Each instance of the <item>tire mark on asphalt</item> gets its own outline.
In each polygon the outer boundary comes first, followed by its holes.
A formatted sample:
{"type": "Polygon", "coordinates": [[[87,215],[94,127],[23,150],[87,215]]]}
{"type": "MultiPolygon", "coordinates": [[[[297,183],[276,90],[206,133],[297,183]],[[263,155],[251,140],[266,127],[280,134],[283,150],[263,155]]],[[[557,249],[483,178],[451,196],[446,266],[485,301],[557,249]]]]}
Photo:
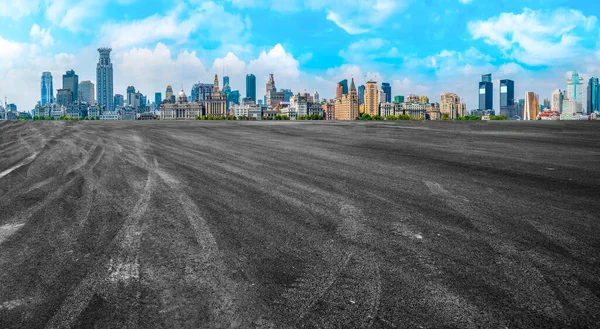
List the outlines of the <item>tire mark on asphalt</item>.
{"type": "Polygon", "coordinates": [[[7,224],[0,226],[0,244],[13,234],[17,232],[23,225],[24,227],[24,223],[20,223],[18,224],[7,224]]]}
{"type": "MultiPolygon", "coordinates": [[[[138,310],[139,306],[139,257],[141,238],[144,228],[141,220],[148,208],[156,181],[155,171],[148,169],[148,175],[143,190],[131,213],[111,243],[111,245],[116,245],[117,251],[117,256],[108,260],[102,259],[94,266],[92,270],[63,302],[60,308],[48,323],[46,328],[70,328],[77,320],[80,315],[96,294],[106,297],[116,290],[122,288],[122,284],[128,285],[134,282],[135,298],[127,300],[128,313],[124,326],[128,328],[138,328],[137,315],[132,309],[138,310]]],[[[140,151],[139,156],[144,157],[140,151]]],[[[143,157],[141,161],[147,161],[143,157]]],[[[98,163],[94,162],[92,167],[98,163]]]]}
{"type": "Polygon", "coordinates": [[[216,305],[211,310],[211,323],[218,323],[220,327],[231,327],[243,321],[239,312],[237,283],[228,278],[225,264],[222,257],[221,252],[206,220],[200,216],[200,210],[196,204],[183,190],[182,184],[174,177],[160,168],[157,159],[154,157],[154,166],[156,168],[156,173],[172,190],[180,204],[193,230],[194,235],[197,242],[202,251],[201,257],[202,265],[202,269],[195,276],[201,285],[206,285],[214,295],[216,305]]]}
{"type": "Polygon", "coordinates": [[[20,163],[2,172],[0,172],[0,179],[6,176],[15,170],[34,161],[38,154],[39,153],[34,153],[28,157],[20,162],[20,163]]]}

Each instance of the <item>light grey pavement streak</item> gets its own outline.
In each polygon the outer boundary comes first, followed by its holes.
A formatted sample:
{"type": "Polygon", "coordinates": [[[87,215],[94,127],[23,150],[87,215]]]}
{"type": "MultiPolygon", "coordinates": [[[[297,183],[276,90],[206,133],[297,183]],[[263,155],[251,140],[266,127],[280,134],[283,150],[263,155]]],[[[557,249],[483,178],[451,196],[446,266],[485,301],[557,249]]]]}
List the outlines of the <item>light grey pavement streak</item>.
{"type": "Polygon", "coordinates": [[[248,122],[221,121],[171,122],[0,122],[0,328],[518,328],[600,328],[600,124],[593,122],[248,122]]]}

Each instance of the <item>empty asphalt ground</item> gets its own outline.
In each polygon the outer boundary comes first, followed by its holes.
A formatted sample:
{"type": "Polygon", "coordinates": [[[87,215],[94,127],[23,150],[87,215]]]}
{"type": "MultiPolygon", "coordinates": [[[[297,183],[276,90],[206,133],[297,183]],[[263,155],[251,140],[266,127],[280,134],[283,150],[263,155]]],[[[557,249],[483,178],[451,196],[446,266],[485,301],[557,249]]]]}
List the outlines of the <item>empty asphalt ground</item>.
{"type": "Polygon", "coordinates": [[[504,328],[600,328],[600,122],[257,122],[203,121],[193,122],[0,122],[0,328],[504,328]]]}

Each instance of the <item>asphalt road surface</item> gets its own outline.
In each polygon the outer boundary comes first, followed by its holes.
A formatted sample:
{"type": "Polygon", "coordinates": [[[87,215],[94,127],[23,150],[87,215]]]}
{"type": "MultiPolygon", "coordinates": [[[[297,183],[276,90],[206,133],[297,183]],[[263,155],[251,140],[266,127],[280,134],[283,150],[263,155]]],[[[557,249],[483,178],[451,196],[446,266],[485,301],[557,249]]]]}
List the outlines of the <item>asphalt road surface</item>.
{"type": "Polygon", "coordinates": [[[238,122],[228,121],[156,122],[0,122],[0,328],[543,328],[600,328],[600,122],[238,122]]]}

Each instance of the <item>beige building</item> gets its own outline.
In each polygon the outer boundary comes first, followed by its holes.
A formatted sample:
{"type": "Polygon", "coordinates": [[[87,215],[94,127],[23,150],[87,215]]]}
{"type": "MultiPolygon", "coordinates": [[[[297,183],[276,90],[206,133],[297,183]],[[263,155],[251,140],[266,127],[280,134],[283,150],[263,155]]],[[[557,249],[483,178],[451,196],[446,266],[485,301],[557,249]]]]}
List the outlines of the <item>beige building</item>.
{"type": "Polygon", "coordinates": [[[405,102],[403,103],[399,103],[395,104],[396,106],[396,115],[404,114],[409,116],[413,119],[426,119],[426,113],[427,105],[423,103],[419,102],[405,102]]]}
{"type": "Polygon", "coordinates": [[[194,120],[198,116],[202,116],[203,110],[203,105],[199,102],[189,102],[186,95],[182,89],[178,95],[175,103],[171,103],[166,100],[160,105],[160,120],[194,120]]]}
{"type": "Polygon", "coordinates": [[[466,104],[460,102],[460,97],[453,93],[441,93],[440,98],[440,110],[441,114],[447,113],[451,119],[456,119],[462,116],[466,116],[466,104]]]}
{"type": "Polygon", "coordinates": [[[533,92],[526,92],[524,105],[523,112],[523,120],[536,120],[538,115],[540,111],[539,100],[539,96],[533,92]]]}
{"type": "Polygon", "coordinates": [[[340,98],[336,98],[334,106],[334,112],[336,120],[355,120],[359,115],[359,102],[358,95],[353,78],[352,79],[350,89],[348,94],[344,95],[340,98]]]}
{"type": "Polygon", "coordinates": [[[438,103],[430,103],[426,105],[426,114],[429,118],[429,120],[441,120],[442,117],[440,109],[440,104],[438,103]]]}
{"type": "Polygon", "coordinates": [[[364,94],[364,100],[365,108],[364,112],[372,116],[379,113],[379,96],[377,86],[377,82],[373,81],[367,81],[366,84],[364,94]]]}
{"type": "Polygon", "coordinates": [[[266,105],[275,108],[277,107],[284,101],[285,97],[285,92],[281,91],[277,91],[277,89],[275,85],[274,77],[273,73],[269,75],[269,80],[266,85],[266,105]]]}
{"type": "Polygon", "coordinates": [[[165,95],[165,99],[170,102],[171,100],[172,94],[173,96],[173,90],[171,85],[168,85],[166,89],[165,95]]]}
{"type": "Polygon", "coordinates": [[[218,78],[217,74],[215,74],[212,94],[207,96],[205,101],[203,101],[205,109],[205,115],[210,116],[227,116],[227,106],[226,108],[227,99],[226,95],[220,92],[218,78]]]}

